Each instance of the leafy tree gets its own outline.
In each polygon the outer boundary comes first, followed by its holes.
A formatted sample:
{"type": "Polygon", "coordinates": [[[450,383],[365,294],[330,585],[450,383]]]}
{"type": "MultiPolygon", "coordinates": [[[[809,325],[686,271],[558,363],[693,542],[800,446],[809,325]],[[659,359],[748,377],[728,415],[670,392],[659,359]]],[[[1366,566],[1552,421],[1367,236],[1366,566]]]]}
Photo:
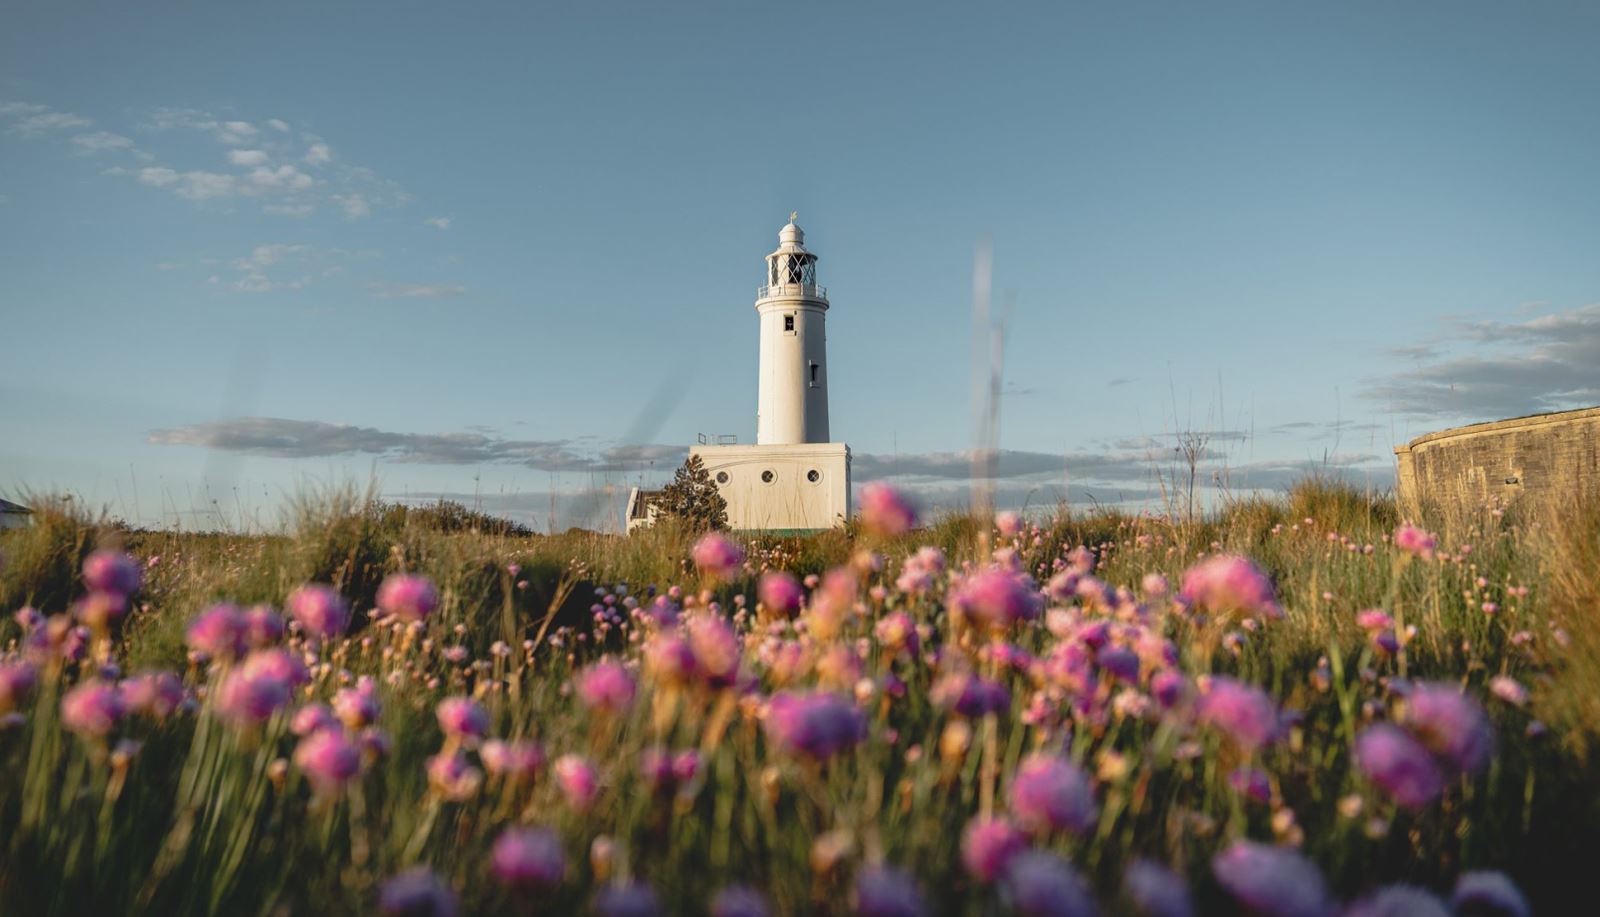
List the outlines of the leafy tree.
{"type": "Polygon", "coordinates": [[[660,493],[657,503],[661,517],[676,519],[696,530],[722,530],[728,527],[727,503],[698,455],[691,455],[677,470],[673,479],[660,493]]]}

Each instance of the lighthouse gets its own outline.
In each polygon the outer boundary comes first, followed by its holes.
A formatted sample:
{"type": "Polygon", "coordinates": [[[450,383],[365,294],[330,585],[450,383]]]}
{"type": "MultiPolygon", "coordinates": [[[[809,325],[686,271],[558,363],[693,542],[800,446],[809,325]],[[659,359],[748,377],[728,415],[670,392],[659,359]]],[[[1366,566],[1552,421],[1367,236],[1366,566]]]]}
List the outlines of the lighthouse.
{"type": "Polygon", "coordinates": [[[760,338],[758,384],[757,444],[778,446],[829,441],[825,322],[829,305],[826,288],[817,284],[817,256],[804,248],[804,233],[796,223],[797,214],[791,213],[790,222],[780,229],[778,249],[767,256],[766,283],[759,288],[755,307],[759,315],[760,338]]]}
{"type": "MultiPolygon", "coordinates": [[[[758,318],[757,418],[755,444],[701,443],[690,447],[690,454],[699,456],[727,503],[729,527],[736,530],[784,532],[816,531],[842,525],[850,516],[850,452],[847,444],[830,441],[829,386],[825,326],[829,305],[827,289],[818,283],[817,255],[808,250],[795,213],[779,231],[777,249],[765,257],[763,277],[754,303],[758,318]]],[[[629,499],[628,525],[648,523],[647,495],[637,491],[629,499]]]]}

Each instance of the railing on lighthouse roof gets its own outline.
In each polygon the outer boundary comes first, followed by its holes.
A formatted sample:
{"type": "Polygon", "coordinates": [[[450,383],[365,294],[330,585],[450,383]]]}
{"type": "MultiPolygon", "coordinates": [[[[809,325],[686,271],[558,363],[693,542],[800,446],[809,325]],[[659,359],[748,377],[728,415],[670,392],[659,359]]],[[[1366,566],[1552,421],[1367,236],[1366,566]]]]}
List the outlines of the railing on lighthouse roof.
{"type": "Polygon", "coordinates": [[[757,299],[763,299],[774,296],[799,296],[827,300],[827,287],[819,285],[811,284],[792,283],[788,284],[763,285],[758,287],[757,299]]]}

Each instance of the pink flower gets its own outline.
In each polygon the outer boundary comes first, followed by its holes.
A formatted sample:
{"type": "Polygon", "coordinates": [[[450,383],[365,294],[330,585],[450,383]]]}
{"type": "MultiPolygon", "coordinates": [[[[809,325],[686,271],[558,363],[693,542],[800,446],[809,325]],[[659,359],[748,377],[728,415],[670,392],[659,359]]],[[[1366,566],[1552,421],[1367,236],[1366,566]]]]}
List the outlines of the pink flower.
{"type": "Polygon", "coordinates": [[[1519,707],[1525,705],[1529,698],[1527,689],[1516,680],[1508,676],[1502,675],[1490,679],[1489,686],[1491,693],[1496,697],[1505,702],[1519,707]]]}
{"type": "Polygon", "coordinates": [[[476,740],[486,736],[489,726],[489,717],[487,711],[471,698],[458,696],[444,699],[436,706],[436,718],[446,737],[454,740],[469,739],[476,740]]]}
{"type": "Polygon", "coordinates": [[[980,819],[970,821],[963,834],[962,845],[962,862],[969,873],[983,883],[992,882],[1002,875],[1012,858],[1028,848],[1028,841],[1021,831],[1004,818],[980,819]]]}
{"type": "Polygon", "coordinates": [[[697,671],[710,687],[723,688],[733,685],[737,678],[743,647],[737,636],[721,617],[714,615],[700,615],[690,619],[687,625],[689,642],[695,657],[697,671]]]}
{"type": "Polygon", "coordinates": [[[695,677],[697,665],[694,652],[687,641],[673,633],[661,633],[650,639],[646,644],[643,651],[645,667],[652,677],[662,684],[680,687],[686,685],[695,677]]]}
{"type": "Polygon", "coordinates": [[[37,683],[37,671],[33,665],[25,660],[13,663],[0,663],[0,714],[10,713],[18,708],[29,696],[37,683]]]}
{"type": "Polygon", "coordinates": [[[1166,595],[1169,587],[1167,578],[1160,573],[1148,573],[1141,579],[1141,589],[1150,599],[1158,598],[1166,595]]]}
{"type": "Polygon", "coordinates": [[[577,675],[575,685],[578,698],[588,708],[604,713],[614,715],[624,712],[631,706],[635,695],[635,685],[633,677],[621,663],[607,659],[592,665],[577,675]]]}
{"type": "Polygon", "coordinates": [[[291,615],[309,635],[321,638],[332,638],[343,634],[348,624],[350,607],[332,587],[319,584],[308,584],[298,588],[289,595],[286,605],[291,615]]]}
{"type": "Polygon", "coordinates": [[[193,650],[209,658],[229,660],[239,657],[245,652],[245,618],[236,606],[225,602],[210,607],[190,622],[185,635],[187,645],[193,650]]]}
{"type": "Polygon", "coordinates": [[[566,866],[565,854],[559,837],[551,830],[544,828],[509,828],[496,839],[491,852],[491,870],[496,879],[503,884],[522,889],[548,888],[558,885],[564,877],[566,866]]]}
{"type": "Polygon", "coordinates": [[[119,687],[126,710],[130,713],[146,715],[162,720],[172,714],[184,700],[185,693],[182,682],[175,674],[165,671],[143,673],[122,681],[119,687]]]}
{"type": "Polygon", "coordinates": [[[255,648],[265,648],[276,644],[284,637],[285,625],[282,616],[269,605],[258,605],[251,608],[243,614],[244,630],[244,638],[249,645],[255,648]]]}
{"type": "Polygon", "coordinates": [[[1329,896],[1321,873],[1309,860],[1293,850],[1239,839],[1212,859],[1212,871],[1219,884],[1248,912],[1266,917],[1325,917],[1329,910],[1329,896]]]}
{"type": "Polygon", "coordinates": [[[60,709],[63,727],[86,738],[102,738],[111,732],[125,715],[126,709],[117,686],[97,679],[81,683],[69,691],[62,699],[60,709]]]}
{"type": "Polygon", "coordinates": [[[386,613],[402,620],[414,622],[424,620],[435,611],[439,603],[439,594],[431,580],[426,577],[413,574],[399,573],[388,576],[381,585],[376,598],[378,607],[386,613]]]}
{"type": "Polygon", "coordinates": [[[1182,596],[1195,606],[1215,614],[1236,613],[1247,616],[1274,618],[1282,617],[1273,585],[1269,577],[1247,558],[1235,555],[1217,555],[1192,567],[1184,573],[1180,592],[1182,596]]]}
{"type": "Polygon", "coordinates": [[[480,756],[487,771],[492,775],[516,783],[531,783],[545,763],[545,751],[539,743],[529,740],[508,742],[495,739],[484,743],[480,751],[480,756]]]}
{"type": "Polygon", "coordinates": [[[127,596],[138,589],[142,578],[142,571],[137,561],[130,555],[117,551],[104,549],[95,551],[86,558],[83,567],[84,580],[91,590],[127,596]]]}
{"type": "Polygon", "coordinates": [[[391,917],[454,917],[460,911],[455,893],[426,867],[417,866],[398,874],[385,881],[380,888],[378,903],[379,911],[391,917]]]}
{"type": "Polygon", "coordinates": [[[360,746],[351,740],[343,730],[329,728],[315,731],[301,740],[294,753],[294,761],[318,792],[328,792],[340,788],[358,775],[361,769],[362,755],[360,746]]]}
{"type": "Polygon", "coordinates": [[[762,576],[758,589],[759,600],[769,611],[791,616],[799,611],[804,600],[805,592],[798,580],[791,574],[779,571],[769,571],[762,576]]]}
{"type": "Polygon", "coordinates": [[[556,782],[570,807],[578,811],[587,811],[597,797],[599,789],[599,774],[594,765],[583,757],[573,754],[567,754],[557,758],[552,767],[556,782]]]}
{"type": "Polygon", "coordinates": [[[920,639],[915,622],[907,612],[897,611],[885,616],[874,625],[873,635],[883,647],[892,653],[907,652],[914,655],[918,652],[920,639]]]}
{"type": "Polygon", "coordinates": [[[1060,855],[1045,850],[1029,850],[1013,858],[1005,874],[1004,887],[1013,912],[1020,917],[1094,917],[1098,913],[1092,891],[1086,880],[1060,855]]]}
{"type": "Polygon", "coordinates": [[[247,727],[258,725],[266,721],[278,710],[287,705],[291,697],[291,687],[288,681],[276,673],[264,667],[251,668],[247,666],[235,669],[228,674],[216,690],[216,710],[223,719],[238,726],[247,727]]]}
{"type": "Polygon", "coordinates": [[[914,878],[901,870],[880,866],[866,868],[858,875],[855,887],[856,917],[926,917],[928,908],[914,878]]]}
{"type": "Polygon", "coordinates": [[[1092,830],[1099,818],[1099,808],[1088,777],[1079,767],[1068,761],[1048,755],[1034,755],[1022,761],[1012,779],[1009,790],[1009,807],[1020,826],[1038,834],[1065,831],[1081,835],[1092,830]]]}
{"type": "Polygon", "coordinates": [[[242,667],[251,672],[279,679],[288,684],[292,688],[310,683],[310,676],[302,659],[280,648],[253,651],[244,661],[242,667]]]}
{"type": "Polygon", "coordinates": [[[1404,724],[1435,754],[1441,756],[1461,772],[1476,773],[1487,764],[1493,748],[1493,732],[1483,710],[1476,702],[1462,694],[1455,686],[1441,683],[1416,685],[1405,701],[1404,724]]]}
{"type": "Polygon", "coordinates": [[[381,713],[381,708],[377,698],[375,685],[369,679],[354,688],[341,689],[333,698],[332,707],[335,714],[351,731],[358,731],[376,722],[381,713]]]}
{"type": "Polygon", "coordinates": [[[832,757],[854,746],[865,738],[866,726],[864,718],[858,709],[842,696],[826,692],[804,693],[779,692],[770,699],[764,721],[767,736],[779,747],[790,753],[803,755],[821,761],[832,757]]]}
{"type": "Polygon", "coordinates": [[[1280,730],[1278,710],[1272,699],[1259,689],[1230,678],[1218,676],[1211,679],[1209,687],[1199,700],[1197,714],[1199,722],[1212,726],[1245,750],[1256,750],[1277,740],[1280,730]]]}
{"type": "Polygon", "coordinates": [[[1003,511],[996,514],[995,519],[995,525],[998,532],[1003,538],[1013,538],[1022,530],[1022,520],[1019,514],[1013,511],[1003,511]]]}
{"type": "Polygon", "coordinates": [[[745,558],[743,549],[726,537],[716,532],[710,532],[703,536],[696,542],[691,551],[692,558],[698,570],[706,576],[726,582],[734,579],[740,571],[745,558]]]}
{"type": "Polygon", "coordinates": [[[426,769],[430,786],[445,799],[458,802],[471,798],[481,786],[482,774],[477,768],[471,766],[464,755],[459,752],[444,752],[427,758],[426,769]]]}
{"type": "Polygon", "coordinates": [[[1401,524],[1393,533],[1393,543],[1397,548],[1406,553],[1430,560],[1434,557],[1437,540],[1436,536],[1407,522],[1401,524]]]}
{"type": "Polygon", "coordinates": [[[303,737],[324,729],[336,729],[340,727],[340,721],[326,705],[314,703],[305,705],[296,711],[291,721],[290,729],[293,734],[303,737]]]}
{"type": "Polygon", "coordinates": [[[1129,866],[1124,875],[1124,885],[1130,898],[1147,917],[1192,917],[1195,911],[1191,896],[1182,877],[1170,869],[1148,860],[1140,859],[1129,866]]]}
{"type": "Polygon", "coordinates": [[[1362,772],[1398,804],[1412,810],[1420,810],[1438,798],[1443,791],[1444,776],[1427,749],[1404,730],[1387,723],[1379,723],[1365,729],[1357,739],[1355,754],[1356,761],[1362,772]]]}
{"type": "Polygon", "coordinates": [[[104,591],[92,591],[75,605],[73,611],[78,620],[100,634],[108,630],[112,623],[122,618],[128,607],[126,594],[104,591]]]}
{"type": "Polygon", "coordinates": [[[995,629],[1005,629],[1018,622],[1035,620],[1041,611],[1042,599],[1031,578],[997,567],[980,571],[966,578],[957,586],[951,599],[952,606],[974,624],[995,629]]]}
{"type": "Polygon", "coordinates": [[[861,489],[860,499],[862,524],[870,532],[885,537],[897,537],[905,534],[915,527],[917,522],[917,511],[907,495],[888,484],[879,482],[868,484],[861,489]]]}
{"type": "Polygon", "coordinates": [[[1356,620],[1358,626],[1362,629],[1371,633],[1379,632],[1393,628],[1394,624],[1392,617],[1382,609],[1372,608],[1358,612],[1356,620]]]}

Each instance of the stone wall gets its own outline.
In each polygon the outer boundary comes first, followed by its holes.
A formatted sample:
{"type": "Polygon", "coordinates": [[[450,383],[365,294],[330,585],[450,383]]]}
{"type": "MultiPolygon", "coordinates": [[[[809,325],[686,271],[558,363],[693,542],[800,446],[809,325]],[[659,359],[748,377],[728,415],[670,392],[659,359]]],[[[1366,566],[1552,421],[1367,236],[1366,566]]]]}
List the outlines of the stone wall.
{"type": "Polygon", "coordinates": [[[1416,517],[1424,506],[1472,511],[1493,501],[1572,500],[1579,494],[1600,495],[1600,407],[1596,407],[1465,426],[1425,435],[1395,449],[1398,462],[1397,492],[1404,512],[1416,517]]]}

